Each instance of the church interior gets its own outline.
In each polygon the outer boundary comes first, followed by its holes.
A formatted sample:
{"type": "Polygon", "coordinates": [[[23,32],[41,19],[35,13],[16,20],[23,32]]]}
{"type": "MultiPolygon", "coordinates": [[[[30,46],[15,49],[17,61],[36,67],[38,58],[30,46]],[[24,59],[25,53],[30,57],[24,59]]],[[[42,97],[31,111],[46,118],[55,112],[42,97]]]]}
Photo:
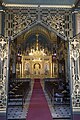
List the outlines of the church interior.
{"type": "Polygon", "coordinates": [[[67,67],[67,62],[68,56],[67,54],[68,46],[67,42],[59,37],[54,33],[49,31],[45,28],[39,25],[37,25],[29,31],[24,34],[23,34],[17,38],[16,39],[15,41],[10,43],[10,71],[11,75],[15,74],[14,77],[16,74],[16,78],[29,78],[29,77],[33,79],[34,78],[47,78],[45,77],[54,78],[61,78],[65,77],[66,79],[67,67]]]}
{"type": "MultiPolygon", "coordinates": [[[[8,105],[9,103],[8,110],[8,119],[11,119],[10,113],[11,109],[10,110],[10,105],[13,106],[13,104],[18,104],[16,100],[16,99],[20,99],[22,98],[22,94],[21,96],[22,91],[24,91],[24,100],[25,101],[21,100],[20,103],[24,109],[25,108],[26,100],[27,99],[26,96],[30,91],[30,90],[32,87],[35,80],[36,79],[40,79],[40,81],[44,90],[46,91],[46,96],[50,98],[48,98],[48,103],[50,100],[50,105],[51,105],[53,109],[58,109],[59,106],[63,107],[62,108],[62,111],[61,116],[58,112],[60,111],[56,110],[58,111],[55,113],[54,112],[53,118],[60,118],[58,117],[64,118],[64,114],[65,115],[65,119],[70,119],[70,114],[71,116],[70,109],[70,87],[68,79],[68,53],[67,55],[68,49],[68,45],[67,41],[64,40],[55,34],[56,33],[51,32],[46,28],[40,25],[37,25],[31,29],[18,37],[13,41],[10,41],[10,63],[9,68],[10,72],[9,77],[10,81],[9,84],[8,105]]],[[[15,116],[15,110],[14,113],[12,116],[13,119],[15,116]]],[[[22,114],[21,119],[23,116],[22,114]]],[[[25,115],[24,118],[25,120],[25,115]]]]}
{"type": "Polygon", "coordinates": [[[43,0],[45,1],[39,0],[0,0],[0,120],[80,120],[80,0],[43,0]]]}

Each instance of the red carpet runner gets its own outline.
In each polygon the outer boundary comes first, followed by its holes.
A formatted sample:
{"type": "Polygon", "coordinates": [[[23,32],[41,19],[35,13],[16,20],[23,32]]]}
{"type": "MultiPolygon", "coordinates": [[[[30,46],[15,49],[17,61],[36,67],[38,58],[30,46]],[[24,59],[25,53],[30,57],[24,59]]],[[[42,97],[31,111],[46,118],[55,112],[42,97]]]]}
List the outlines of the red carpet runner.
{"type": "Polygon", "coordinates": [[[51,116],[51,115],[47,102],[42,89],[40,82],[40,80],[35,80],[34,83],[33,92],[31,98],[29,109],[28,114],[26,120],[53,120],[51,116]]]}

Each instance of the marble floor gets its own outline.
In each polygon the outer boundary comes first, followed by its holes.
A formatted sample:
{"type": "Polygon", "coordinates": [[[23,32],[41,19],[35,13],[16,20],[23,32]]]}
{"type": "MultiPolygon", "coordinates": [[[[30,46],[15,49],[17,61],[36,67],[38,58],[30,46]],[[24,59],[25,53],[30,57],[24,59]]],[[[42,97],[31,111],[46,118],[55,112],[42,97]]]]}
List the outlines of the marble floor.
{"type": "MultiPolygon", "coordinates": [[[[25,119],[27,115],[29,106],[30,100],[32,93],[34,81],[32,81],[31,86],[31,90],[28,95],[27,97],[24,105],[23,108],[21,106],[17,105],[11,105],[11,107],[9,102],[9,104],[7,118],[9,120],[25,120],[25,119]]],[[[54,120],[70,120],[71,113],[70,112],[70,106],[65,104],[59,105],[61,104],[52,104],[45,90],[44,91],[43,83],[41,83],[43,88],[44,93],[46,97],[46,99],[48,103],[51,113],[52,116],[54,120]]],[[[14,102],[15,103],[10,103],[13,104],[18,104],[14,102]]],[[[22,103],[17,103],[20,104],[22,103]]]]}

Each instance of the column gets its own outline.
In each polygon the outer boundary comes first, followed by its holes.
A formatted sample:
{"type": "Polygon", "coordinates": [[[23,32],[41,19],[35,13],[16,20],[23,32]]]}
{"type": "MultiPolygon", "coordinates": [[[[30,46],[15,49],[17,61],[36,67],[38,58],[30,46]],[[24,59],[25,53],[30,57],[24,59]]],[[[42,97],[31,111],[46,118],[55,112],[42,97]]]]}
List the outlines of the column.
{"type": "Polygon", "coordinates": [[[68,57],[66,53],[65,58],[65,72],[66,82],[69,82],[68,73],[68,57]]]}
{"type": "Polygon", "coordinates": [[[0,78],[0,113],[1,115],[6,116],[7,102],[7,86],[8,88],[7,83],[8,78],[7,80],[8,76],[7,72],[8,70],[8,63],[7,65],[8,61],[8,58],[7,60],[8,56],[8,48],[7,39],[2,36],[0,36],[0,59],[1,57],[0,61],[1,65],[0,66],[1,67],[0,70],[0,75],[1,73],[0,78]]]}
{"type": "Polygon", "coordinates": [[[79,68],[80,64],[79,66],[80,61],[79,63],[80,59],[79,60],[80,55],[80,41],[79,43],[80,39],[80,35],[77,36],[69,41],[69,54],[70,60],[69,58],[70,62],[69,60],[70,64],[68,65],[70,66],[69,70],[70,68],[69,74],[70,72],[70,79],[71,93],[71,99],[72,113],[72,120],[75,120],[80,119],[80,77],[79,68]]]}
{"type": "Polygon", "coordinates": [[[0,11],[0,33],[2,33],[2,23],[1,25],[2,21],[2,13],[0,11]]]}

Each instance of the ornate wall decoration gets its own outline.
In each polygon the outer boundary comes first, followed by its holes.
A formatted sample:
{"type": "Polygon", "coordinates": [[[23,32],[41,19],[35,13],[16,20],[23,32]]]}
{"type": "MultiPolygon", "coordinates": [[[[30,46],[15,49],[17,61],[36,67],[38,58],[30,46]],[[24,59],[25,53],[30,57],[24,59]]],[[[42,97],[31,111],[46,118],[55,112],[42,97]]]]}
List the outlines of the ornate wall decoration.
{"type": "Polygon", "coordinates": [[[23,9],[25,8],[17,8],[17,7],[12,9],[11,8],[6,10],[6,15],[5,13],[6,19],[5,18],[6,22],[6,23],[5,27],[6,31],[5,35],[7,36],[11,35],[9,36],[15,36],[19,33],[26,29],[27,28],[28,28],[36,22],[38,17],[37,9],[33,8],[34,9],[28,8],[23,9]]]}
{"type": "Polygon", "coordinates": [[[52,16],[46,15],[48,16],[44,15],[42,17],[42,21],[49,26],[50,26],[55,30],[64,35],[65,35],[64,22],[65,20],[64,15],[50,15],[52,16]]]}
{"type": "Polygon", "coordinates": [[[41,21],[48,26],[49,29],[51,27],[54,31],[56,33],[60,36],[61,34],[64,38],[67,37],[72,36],[72,21],[71,10],[69,9],[65,9],[57,8],[59,9],[50,8],[46,9],[46,8],[43,9],[42,7],[41,14],[41,21]]]}
{"type": "Polygon", "coordinates": [[[13,16],[14,24],[13,22],[14,28],[13,26],[14,31],[13,29],[13,34],[16,34],[23,30],[27,27],[32,24],[36,21],[36,15],[34,15],[28,14],[30,15],[25,14],[21,13],[23,14],[14,14],[13,16]]]}
{"type": "Polygon", "coordinates": [[[7,103],[6,105],[7,101],[7,87],[6,89],[7,81],[7,66],[8,68],[7,64],[8,60],[7,62],[8,55],[7,57],[8,53],[7,54],[8,50],[7,45],[7,40],[2,36],[0,36],[0,110],[6,110],[6,107],[7,103]]]}
{"type": "Polygon", "coordinates": [[[40,24],[45,26],[49,29],[50,28],[54,30],[58,35],[62,35],[64,38],[67,37],[72,36],[72,21],[71,10],[69,9],[63,9],[45,8],[38,7],[36,8],[21,8],[13,7],[15,8],[10,8],[6,9],[6,15],[5,13],[6,19],[5,24],[6,22],[5,29],[5,33],[6,31],[5,35],[7,36],[12,35],[10,36],[15,36],[21,32],[26,29],[28,29],[32,26],[39,23],[40,24]]]}
{"type": "Polygon", "coordinates": [[[71,76],[72,82],[71,80],[72,84],[71,86],[72,86],[71,92],[72,90],[72,103],[73,111],[77,110],[77,108],[80,112],[80,61],[79,63],[80,59],[80,34],[78,35],[71,40],[70,45],[70,53],[71,67],[71,76]]]}
{"type": "MultiPolygon", "coordinates": [[[[40,24],[45,26],[49,29],[51,30],[52,28],[57,35],[61,34],[62,36],[70,38],[74,35],[71,34],[73,33],[72,28],[72,16],[71,9],[67,9],[51,8],[39,8],[41,7],[35,8],[16,8],[18,7],[13,8],[9,7],[11,8],[6,8],[5,21],[5,36],[7,36],[8,37],[9,35],[14,37],[15,36],[16,36],[21,32],[26,29],[29,28],[34,25],[39,23],[40,24]]],[[[80,34],[69,41],[70,43],[70,67],[69,65],[71,72],[71,83],[72,101],[72,105],[73,109],[75,109],[80,108],[80,81],[79,74],[80,76],[79,69],[79,64],[80,58],[79,60],[80,54],[80,34]]],[[[2,77],[3,75],[3,71],[1,75],[2,77]]],[[[3,63],[5,63],[3,59],[3,62],[1,61],[3,63]]],[[[1,56],[3,54],[1,53],[0,53],[1,56]]],[[[1,48],[1,50],[5,50],[3,49],[1,48]]],[[[2,69],[1,69],[2,71],[4,70],[2,69]]],[[[2,80],[4,79],[2,78],[1,78],[2,80]]]]}

